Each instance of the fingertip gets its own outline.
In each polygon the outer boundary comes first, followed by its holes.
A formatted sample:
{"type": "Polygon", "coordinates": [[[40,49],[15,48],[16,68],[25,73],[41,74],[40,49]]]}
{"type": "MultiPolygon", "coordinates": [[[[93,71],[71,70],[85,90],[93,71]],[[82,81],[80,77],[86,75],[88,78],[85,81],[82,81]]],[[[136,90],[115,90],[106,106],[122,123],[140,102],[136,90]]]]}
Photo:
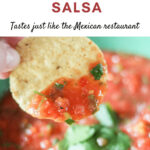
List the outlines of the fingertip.
{"type": "Polygon", "coordinates": [[[7,64],[7,70],[4,72],[10,71],[16,68],[17,66],[20,62],[20,56],[18,52],[16,50],[12,49],[8,49],[6,54],[7,54],[6,60],[7,64]]]}
{"type": "Polygon", "coordinates": [[[20,57],[17,51],[11,47],[10,48],[9,44],[4,41],[0,41],[0,57],[3,59],[0,59],[0,73],[7,72],[11,71],[11,70],[15,69],[20,62],[20,57]]]}

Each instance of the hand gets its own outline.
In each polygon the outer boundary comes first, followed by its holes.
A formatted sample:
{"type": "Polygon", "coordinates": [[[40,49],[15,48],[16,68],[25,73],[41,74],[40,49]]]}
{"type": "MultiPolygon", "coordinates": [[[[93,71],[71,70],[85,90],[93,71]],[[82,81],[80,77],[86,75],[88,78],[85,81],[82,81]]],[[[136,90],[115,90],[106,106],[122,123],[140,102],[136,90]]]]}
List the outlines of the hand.
{"type": "Polygon", "coordinates": [[[22,38],[16,37],[2,37],[4,38],[0,38],[0,79],[4,79],[8,78],[11,71],[18,65],[20,61],[20,57],[16,50],[13,48],[15,48],[17,44],[22,38]]]}

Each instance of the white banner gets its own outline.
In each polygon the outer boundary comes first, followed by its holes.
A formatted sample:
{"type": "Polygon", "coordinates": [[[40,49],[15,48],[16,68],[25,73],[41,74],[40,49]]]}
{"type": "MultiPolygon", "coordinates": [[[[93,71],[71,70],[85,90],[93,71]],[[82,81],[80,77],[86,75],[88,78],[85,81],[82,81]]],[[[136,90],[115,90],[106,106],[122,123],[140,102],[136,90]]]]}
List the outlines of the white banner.
{"type": "Polygon", "coordinates": [[[0,36],[150,36],[150,25],[149,16],[150,12],[149,5],[149,0],[4,0],[0,2],[0,16],[1,20],[0,25],[0,36]]]}

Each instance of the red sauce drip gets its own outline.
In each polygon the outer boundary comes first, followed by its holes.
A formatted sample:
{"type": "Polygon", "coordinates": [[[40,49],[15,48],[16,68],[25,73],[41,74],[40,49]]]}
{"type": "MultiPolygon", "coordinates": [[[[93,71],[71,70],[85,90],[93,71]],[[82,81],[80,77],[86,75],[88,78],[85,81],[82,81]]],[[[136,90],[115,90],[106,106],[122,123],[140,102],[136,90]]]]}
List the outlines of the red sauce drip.
{"type": "MultiPolygon", "coordinates": [[[[52,84],[40,93],[44,94],[46,97],[44,101],[44,96],[42,96],[38,94],[36,94],[34,99],[33,99],[31,108],[35,109],[35,110],[39,111],[38,116],[34,113],[33,115],[40,118],[51,118],[58,121],[64,121],[68,119],[66,113],[74,120],[79,120],[92,114],[99,109],[98,108],[98,107],[102,101],[103,96],[105,91],[106,85],[102,83],[100,83],[100,80],[95,80],[93,76],[89,72],[89,75],[83,76],[81,78],[77,79],[61,78],[52,83],[52,84]],[[55,83],[63,85],[65,87],[60,88],[60,89],[56,87],[55,83]]],[[[90,70],[98,64],[99,63],[95,63],[90,65],[90,70]]]]}

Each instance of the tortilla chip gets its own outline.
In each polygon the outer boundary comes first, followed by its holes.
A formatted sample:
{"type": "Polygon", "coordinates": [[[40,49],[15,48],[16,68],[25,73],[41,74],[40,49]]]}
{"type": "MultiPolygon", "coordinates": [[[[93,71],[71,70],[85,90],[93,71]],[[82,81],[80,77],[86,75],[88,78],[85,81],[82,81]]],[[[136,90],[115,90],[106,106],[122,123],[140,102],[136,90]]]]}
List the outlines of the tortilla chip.
{"type": "MultiPolygon", "coordinates": [[[[77,79],[84,75],[89,74],[89,64],[93,63],[98,60],[104,65],[105,72],[106,74],[106,67],[103,55],[99,48],[92,41],[87,38],[83,37],[28,37],[30,38],[25,38],[18,43],[16,49],[19,53],[21,57],[21,62],[15,70],[11,73],[10,78],[10,88],[13,96],[16,101],[24,111],[28,111],[28,107],[35,94],[34,91],[42,91],[58,78],[64,77],[69,78],[73,78],[77,79]]],[[[104,75],[100,82],[106,82],[106,76],[104,75]]]]}

